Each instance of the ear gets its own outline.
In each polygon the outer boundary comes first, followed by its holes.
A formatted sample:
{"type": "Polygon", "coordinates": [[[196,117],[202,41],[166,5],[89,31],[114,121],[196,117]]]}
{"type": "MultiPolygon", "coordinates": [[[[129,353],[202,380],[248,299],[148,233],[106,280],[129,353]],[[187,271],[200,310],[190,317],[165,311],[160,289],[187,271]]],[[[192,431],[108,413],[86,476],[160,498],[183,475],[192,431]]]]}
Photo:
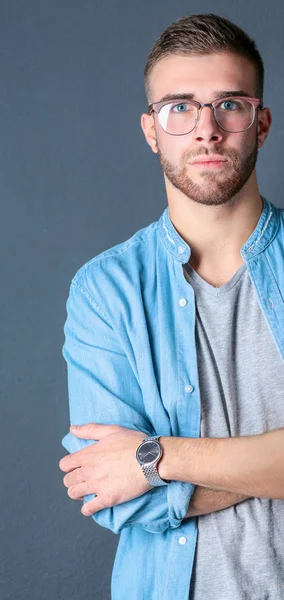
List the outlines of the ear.
{"type": "Polygon", "coordinates": [[[156,134],[154,124],[154,118],[153,113],[150,115],[144,112],[141,116],[141,127],[144,133],[146,141],[150,146],[153,152],[157,154],[158,149],[157,146],[156,134]]]}
{"type": "Polygon", "coordinates": [[[272,121],[272,116],[271,112],[269,108],[264,108],[258,111],[259,114],[258,119],[258,148],[262,147],[268,135],[269,131],[272,121]]]}

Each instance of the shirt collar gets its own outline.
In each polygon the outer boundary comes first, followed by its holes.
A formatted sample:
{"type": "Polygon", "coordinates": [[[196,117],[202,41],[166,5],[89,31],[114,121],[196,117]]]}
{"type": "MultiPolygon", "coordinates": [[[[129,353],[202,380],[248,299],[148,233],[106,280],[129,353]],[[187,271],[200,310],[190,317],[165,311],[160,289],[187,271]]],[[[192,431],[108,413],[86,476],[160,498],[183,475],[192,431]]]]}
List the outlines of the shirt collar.
{"type": "MultiPolygon", "coordinates": [[[[244,260],[248,260],[265,249],[276,235],[280,222],[279,209],[265,198],[261,196],[263,203],[263,208],[257,224],[255,228],[245,243],[240,250],[242,256],[244,260]]],[[[175,228],[169,216],[169,206],[167,206],[161,215],[158,221],[158,230],[163,243],[168,251],[179,261],[183,263],[188,263],[191,253],[191,248],[180,235],[175,228]]]]}

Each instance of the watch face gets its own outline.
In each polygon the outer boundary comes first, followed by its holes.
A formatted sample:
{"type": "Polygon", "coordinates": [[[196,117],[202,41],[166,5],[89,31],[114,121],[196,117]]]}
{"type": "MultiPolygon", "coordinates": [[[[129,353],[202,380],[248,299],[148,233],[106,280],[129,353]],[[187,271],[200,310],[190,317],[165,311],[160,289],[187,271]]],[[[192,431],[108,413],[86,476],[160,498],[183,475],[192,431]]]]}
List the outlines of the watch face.
{"type": "Polygon", "coordinates": [[[158,443],[152,440],[146,442],[144,442],[142,447],[138,450],[137,455],[138,460],[143,464],[149,464],[156,461],[160,456],[161,454],[160,447],[158,443]]]}

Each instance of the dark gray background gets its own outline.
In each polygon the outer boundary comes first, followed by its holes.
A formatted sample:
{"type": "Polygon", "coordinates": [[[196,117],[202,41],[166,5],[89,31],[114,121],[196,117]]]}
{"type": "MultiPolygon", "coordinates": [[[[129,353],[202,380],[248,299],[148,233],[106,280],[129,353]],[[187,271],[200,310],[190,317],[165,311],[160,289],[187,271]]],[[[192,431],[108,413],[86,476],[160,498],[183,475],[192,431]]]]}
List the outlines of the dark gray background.
{"type": "Polygon", "coordinates": [[[284,53],[283,30],[284,5],[275,1],[213,1],[127,0],[117,2],[33,0],[14,2],[0,1],[0,98],[1,256],[2,262],[1,311],[1,467],[0,600],[80,600],[109,600],[111,571],[119,537],[80,514],[81,502],[70,500],[62,483],[63,474],[58,467],[59,460],[66,453],[60,443],[69,426],[66,368],[61,352],[68,291],[71,279],[79,267],[101,251],[127,239],[136,231],[158,218],[167,203],[162,175],[157,159],[145,142],[140,126],[140,115],[145,109],[143,70],[146,58],[158,34],[177,18],[190,13],[213,12],[231,19],[255,38],[265,63],[266,72],[264,103],[272,109],[273,123],[268,140],[259,154],[257,171],[261,193],[278,206],[283,206],[283,57],[284,53]]]}

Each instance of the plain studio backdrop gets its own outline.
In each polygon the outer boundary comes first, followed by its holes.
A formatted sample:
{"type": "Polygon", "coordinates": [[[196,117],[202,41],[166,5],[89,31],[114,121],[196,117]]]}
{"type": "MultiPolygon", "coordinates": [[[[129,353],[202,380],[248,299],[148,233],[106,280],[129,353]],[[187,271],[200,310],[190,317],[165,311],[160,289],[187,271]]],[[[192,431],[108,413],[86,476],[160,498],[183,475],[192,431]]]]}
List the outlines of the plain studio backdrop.
{"type": "Polygon", "coordinates": [[[0,600],[109,600],[111,572],[119,536],[97,525],[94,520],[81,514],[81,502],[70,499],[62,482],[64,474],[58,467],[59,460],[66,452],[60,443],[69,426],[66,364],[61,353],[68,292],[71,279],[80,266],[102,251],[128,238],[136,231],[157,219],[167,204],[162,174],[158,160],[146,143],[140,125],[140,116],[146,107],[143,84],[143,69],[148,54],[156,38],[174,19],[189,14],[213,12],[232,20],[254,38],[262,55],[266,71],[264,104],[272,109],[273,122],[268,139],[259,152],[257,169],[260,192],[277,206],[283,207],[283,140],[284,126],[283,103],[284,92],[283,63],[284,49],[283,32],[284,4],[274,0],[268,3],[261,0],[231,1],[129,0],[98,2],[94,0],[30,0],[24,1],[0,0],[0,94],[1,262],[1,467],[0,600]]]}

